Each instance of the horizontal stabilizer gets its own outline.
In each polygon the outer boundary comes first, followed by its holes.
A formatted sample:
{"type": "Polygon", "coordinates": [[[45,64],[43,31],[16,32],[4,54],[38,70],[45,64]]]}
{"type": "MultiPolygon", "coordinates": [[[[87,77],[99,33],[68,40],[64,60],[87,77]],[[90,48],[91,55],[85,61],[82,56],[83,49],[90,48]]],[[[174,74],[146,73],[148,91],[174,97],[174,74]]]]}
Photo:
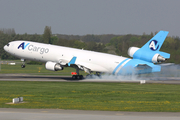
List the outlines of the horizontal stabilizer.
{"type": "Polygon", "coordinates": [[[160,72],[161,70],[161,66],[152,64],[152,63],[148,64],[138,64],[135,69],[137,70],[137,74],[141,74],[155,72],[160,72]]]}
{"type": "Polygon", "coordinates": [[[170,54],[168,53],[159,51],[158,53],[165,58],[168,59],[170,58],[170,54]]]}

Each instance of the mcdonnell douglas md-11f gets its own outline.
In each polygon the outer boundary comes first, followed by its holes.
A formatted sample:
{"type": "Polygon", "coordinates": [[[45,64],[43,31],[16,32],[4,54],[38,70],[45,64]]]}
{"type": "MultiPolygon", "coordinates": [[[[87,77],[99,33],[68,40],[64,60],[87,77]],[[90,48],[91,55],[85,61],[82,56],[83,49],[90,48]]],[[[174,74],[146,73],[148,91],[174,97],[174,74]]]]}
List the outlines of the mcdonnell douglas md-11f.
{"type": "MultiPolygon", "coordinates": [[[[22,40],[9,42],[8,44],[4,46],[4,50],[9,53],[17,57],[21,58],[21,60],[31,60],[36,61],[45,62],[45,68],[48,70],[56,71],[61,70],[65,67],[72,67],[76,69],[76,73],[77,74],[72,76],[73,79],[81,79],[84,77],[81,75],[79,75],[79,70],[82,70],[86,72],[90,75],[94,72],[98,75],[100,75],[100,73],[110,73],[116,75],[138,74],[156,72],[160,72],[161,70],[161,66],[153,63],[158,63],[163,62],[167,59],[170,58],[170,54],[168,53],[163,52],[159,51],[168,33],[167,31],[160,31],[151,39],[143,46],[140,48],[134,47],[130,47],[128,51],[128,55],[133,59],[120,56],[103,53],[90,51],[81,49],[78,49],[60,46],[47,44],[28,41],[22,40]]],[[[20,66],[23,68],[25,67],[25,63],[23,62],[24,63],[20,66]]]]}

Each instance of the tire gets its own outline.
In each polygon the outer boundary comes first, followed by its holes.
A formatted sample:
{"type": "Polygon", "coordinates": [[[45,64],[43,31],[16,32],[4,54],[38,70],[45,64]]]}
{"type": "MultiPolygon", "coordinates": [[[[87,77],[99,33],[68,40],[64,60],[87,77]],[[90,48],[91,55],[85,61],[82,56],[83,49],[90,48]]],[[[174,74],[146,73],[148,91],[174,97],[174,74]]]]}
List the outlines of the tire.
{"type": "Polygon", "coordinates": [[[24,66],[22,63],[21,68],[25,68],[25,64],[24,66]]]}

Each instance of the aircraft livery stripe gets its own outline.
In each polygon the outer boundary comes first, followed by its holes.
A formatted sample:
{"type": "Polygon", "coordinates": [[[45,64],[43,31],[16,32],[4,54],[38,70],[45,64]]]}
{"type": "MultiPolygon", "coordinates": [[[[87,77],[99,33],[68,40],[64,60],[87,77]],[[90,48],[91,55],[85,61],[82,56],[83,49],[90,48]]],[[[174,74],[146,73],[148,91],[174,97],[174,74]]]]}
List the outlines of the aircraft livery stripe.
{"type": "Polygon", "coordinates": [[[132,59],[129,59],[127,60],[122,64],[121,65],[117,70],[115,74],[117,74],[124,65],[132,59]]]}
{"type": "Polygon", "coordinates": [[[114,75],[116,71],[127,59],[128,61],[128,58],[122,61],[122,62],[118,64],[118,66],[114,69],[113,73],[114,75]]]}

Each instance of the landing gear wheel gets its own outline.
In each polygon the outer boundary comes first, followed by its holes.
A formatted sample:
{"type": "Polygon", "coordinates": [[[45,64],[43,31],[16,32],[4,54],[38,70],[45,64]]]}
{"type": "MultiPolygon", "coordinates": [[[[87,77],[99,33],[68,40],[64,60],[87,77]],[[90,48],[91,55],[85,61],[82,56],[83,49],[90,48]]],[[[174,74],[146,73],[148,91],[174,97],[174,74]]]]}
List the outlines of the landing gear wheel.
{"type": "Polygon", "coordinates": [[[86,75],[86,78],[89,79],[101,79],[101,73],[97,72],[96,74],[90,74],[86,75]]]}
{"type": "Polygon", "coordinates": [[[23,64],[20,66],[23,68],[25,68],[25,65],[23,64]]]}
{"type": "Polygon", "coordinates": [[[73,75],[72,78],[73,79],[75,80],[76,78],[78,80],[83,79],[83,75],[73,75]]]}
{"type": "Polygon", "coordinates": [[[83,80],[83,75],[79,75],[81,80],[82,78],[83,80]]]}
{"type": "Polygon", "coordinates": [[[73,74],[72,79],[76,79],[75,74],[74,76],[73,74]]]}
{"type": "Polygon", "coordinates": [[[101,73],[100,72],[96,72],[95,76],[99,77],[100,79],[101,77],[101,73]]]}
{"type": "Polygon", "coordinates": [[[25,62],[26,60],[25,59],[21,59],[22,63],[21,68],[25,68],[25,62]]]}

